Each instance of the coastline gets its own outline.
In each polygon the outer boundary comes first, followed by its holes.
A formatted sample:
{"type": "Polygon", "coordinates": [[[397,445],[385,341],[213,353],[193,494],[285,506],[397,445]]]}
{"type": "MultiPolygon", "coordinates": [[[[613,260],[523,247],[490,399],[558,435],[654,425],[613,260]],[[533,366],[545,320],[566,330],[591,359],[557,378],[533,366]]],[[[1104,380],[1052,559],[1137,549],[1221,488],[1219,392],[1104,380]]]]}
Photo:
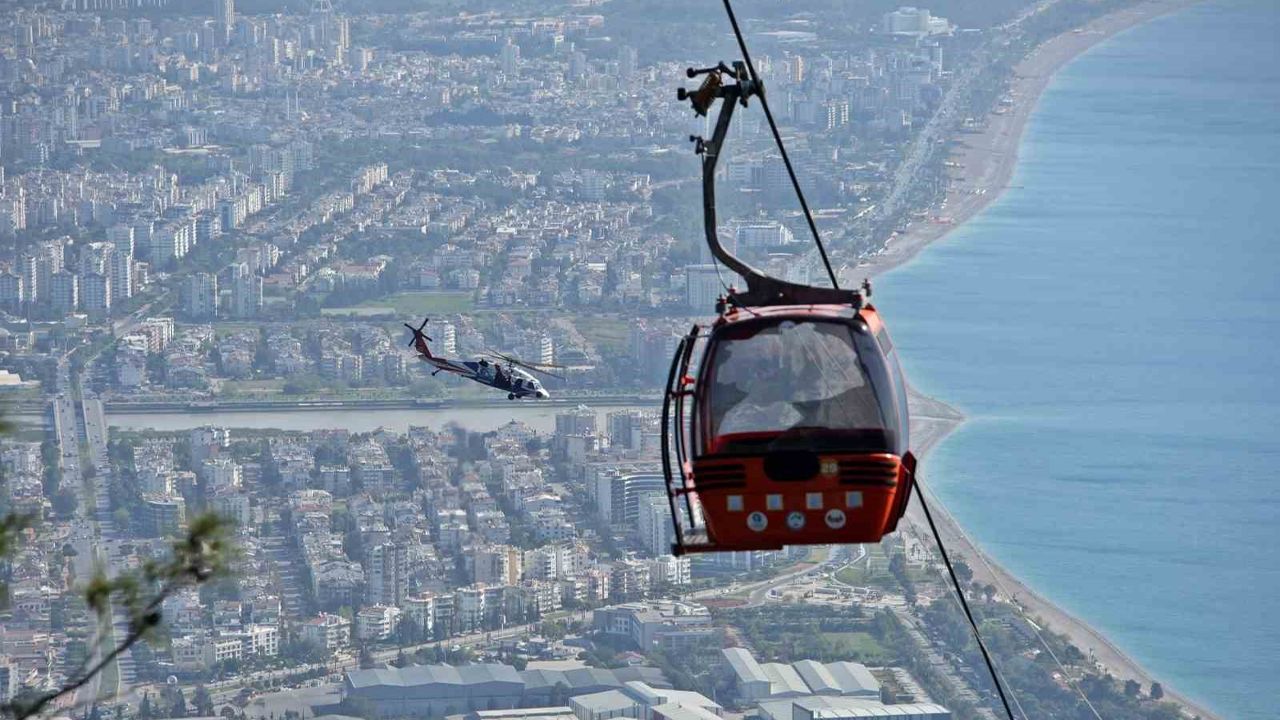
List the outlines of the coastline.
{"type": "Polygon", "coordinates": [[[1070,31],[1050,38],[1035,49],[1015,67],[1009,93],[1013,101],[1004,114],[989,113],[983,120],[987,123],[980,131],[960,134],[954,138],[955,146],[948,159],[954,164],[949,169],[950,182],[946,196],[942,222],[931,220],[909,222],[906,232],[894,234],[881,252],[854,267],[842,268],[842,285],[855,286],[865,277],[874,277],[907,263],[928,245],[940,240],[997,200],[1006,189],[1016,169],[1020,144],[1026,125],[1038,104],[1039,99],[1059,69],[1086,51],[1121,32],[1161,16],[1196,4],[1200,0],[1147,0],[1138,4],[1100,17],[1076,31],[1070,31]]]}
{"type": "MultiPolygon", "coordinates": [[[[949,234],[998,199],[1014,176],[1022,136],[1040,98],[1058,70],[1094,46],[1123,31],[1160,16],[1193,5],[1198,0],[1151,0],[1102,16],[1078,30],[1060,34],[1043,43],[1015,67],[1009,91],[1012,101],[1001,114],[989,113],[980,132],[960,134],[949,158],[951,182],[946,195],[944,218],[909,224],[906,231],[891,238],[882,252],[854,269],[858,274],[873,277],[911,261],[921,250],[949,234]]],[[[976,580],[997,586],[1000,595],[1019,605],[1025,616],[1039,625],[1064,636],[1114,676],[1138,681],[1145,687],[1160,681],[1165,691],[1165,699],[1179,705],[1185,713],[1207,720],[1220,720],[1220,716],[1160,680],[1093,627],[1051,602],[994,561],[968,536],[933,492],[926,490],[935,509],[939,530],[951,552],[968,557],[976,580]]],[[[965,420],[962,413],[940,401],[911,391],[913,451],[922,458],[965,420]]],[[[912,504],[906,518],[915,533],[927,536],[931,533],[917,504],[912,504]]]]}

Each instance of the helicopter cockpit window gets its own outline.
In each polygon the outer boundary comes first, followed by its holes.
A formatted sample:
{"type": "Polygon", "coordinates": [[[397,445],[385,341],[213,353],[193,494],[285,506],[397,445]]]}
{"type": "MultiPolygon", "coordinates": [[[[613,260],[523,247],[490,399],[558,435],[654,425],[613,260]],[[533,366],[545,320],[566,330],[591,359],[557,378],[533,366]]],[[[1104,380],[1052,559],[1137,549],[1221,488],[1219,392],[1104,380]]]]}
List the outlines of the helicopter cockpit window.
{"type": "Polygon", "coordinates": [[[883,439],[884,422],[873,389],[864,374],[849,326],[840,322],[787,322],[755,327],[749,335],[723,340],[717,345],[710,387],[710,434],[716,437],[745,433],[784,433],[788,431],[869,431],[883,439]]]}

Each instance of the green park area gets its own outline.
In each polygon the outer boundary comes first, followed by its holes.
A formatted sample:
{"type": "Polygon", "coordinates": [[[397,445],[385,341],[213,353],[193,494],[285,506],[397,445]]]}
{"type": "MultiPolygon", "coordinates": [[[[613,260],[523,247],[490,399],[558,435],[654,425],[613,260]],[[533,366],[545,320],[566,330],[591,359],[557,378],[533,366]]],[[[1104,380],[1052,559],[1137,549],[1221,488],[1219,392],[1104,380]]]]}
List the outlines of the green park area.
{"type": "Polygon", "coordinates": [[[374,317],[389,315],[417,318],[454,314],[467,313],[473,309],[474,301],[472,295],[466,292],[402,292],[383,297],[364,301],[353,307],[324,308],[321,314],[332,317],[337,316],[374,317]]]}

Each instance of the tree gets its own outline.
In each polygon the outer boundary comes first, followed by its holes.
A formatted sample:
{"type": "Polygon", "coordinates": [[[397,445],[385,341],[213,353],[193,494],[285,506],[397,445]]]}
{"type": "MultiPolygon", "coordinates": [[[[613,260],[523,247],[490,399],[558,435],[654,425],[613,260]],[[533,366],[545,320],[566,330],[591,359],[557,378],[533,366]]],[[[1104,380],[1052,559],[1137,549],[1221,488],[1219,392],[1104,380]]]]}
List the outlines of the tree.
{"type": "Polygon", "coordinates": [[[1124,684],[1124,692],[1125,696],[1132,699],[1136,699],[1140,695],[1141,687],[1139,683],[1133,679],[1129,679],[1124,684]]]}
{"type": "MultiPolygon", "coordinates": [[[[111,626],[113,608],[122,609],[127,619],[127,630],[123,638],[113,646],[98,645],[95,652],[87,652],[77,667],[73,667],[62,684],[51,689],[20,695],[0,705],[0,716],[22,720],[38,715],[53,703],[76,692],[98,675],[119,656],[144,639],[155,635],[163,618],[161,609],[165,600],[176,593],[226,575],[234,552],[229,535],[228,524],[214,514],[193,517],[188,534],[173,541],[168,559],[147,561],[140,569],[110,578],[101,569],[88,583],[82,596],[101,628],[111,626]]],[[[9,514],[0,517],[0,558],[10,557],[21,534],[29,528],[28,517],[9,514]]]]}
{"type": "Polygon", "coordinates": [[[214,704],[210,694],[203,684],[198,684],[195,689],[193,699],[193,703],[197,715],[204,717],[212,716],[214,713],[214,704]]]}
{"type": "Polygon", "coordinates": [[[51,496],[51,503],[53,511],[60,517],[65,518],[69,518],[73,516],[78,505],[78,497],[76,492],[68,487],[61,487],[51,496]]]}
{"type": "Polygon", "coordinates": [[[1153,700],[1161,700],[1165,694],[1161,683],[1157,682],[1152,682],[1150,688],[1149,697],[1153,700]]]}
{"type": "Polygon", "coordinates": [[[140,703],[139,707],[138,716],[140,720],[151,720],[154,714],[149,693],[145,693],[140,703]]]}

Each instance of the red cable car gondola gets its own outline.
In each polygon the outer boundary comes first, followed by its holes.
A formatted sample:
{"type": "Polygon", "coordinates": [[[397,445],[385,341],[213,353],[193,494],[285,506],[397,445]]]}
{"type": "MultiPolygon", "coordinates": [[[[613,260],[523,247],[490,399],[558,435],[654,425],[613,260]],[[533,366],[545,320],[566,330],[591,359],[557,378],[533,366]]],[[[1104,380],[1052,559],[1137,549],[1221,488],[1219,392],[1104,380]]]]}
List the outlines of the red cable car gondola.
{"type": "Polygon", "coordinates": [[[717,307],[718,317],[706,332],[697,326],[680,342],[671,366],[664,403],[664,468],[676,535],[673,553],[775,549],[790,545],[874,542],[895,529],[910,496],[916,463],[908,449],[908,414],[905,382],[884,324],[867,300],[871,287],[866,283],[858,290],[813,287],[777,280],[743,262],[720,245],[716,231],[714,188],[715,165],[735,107],[762,90],[742,63],[689,72],[707,76],[697,92],[680,92],[704,116],[717,98],[723,100],[712,139],[693,138],[702,157],[705,235],[714,257],[747,280],[746,292],[730,291],[717,307]]]}

